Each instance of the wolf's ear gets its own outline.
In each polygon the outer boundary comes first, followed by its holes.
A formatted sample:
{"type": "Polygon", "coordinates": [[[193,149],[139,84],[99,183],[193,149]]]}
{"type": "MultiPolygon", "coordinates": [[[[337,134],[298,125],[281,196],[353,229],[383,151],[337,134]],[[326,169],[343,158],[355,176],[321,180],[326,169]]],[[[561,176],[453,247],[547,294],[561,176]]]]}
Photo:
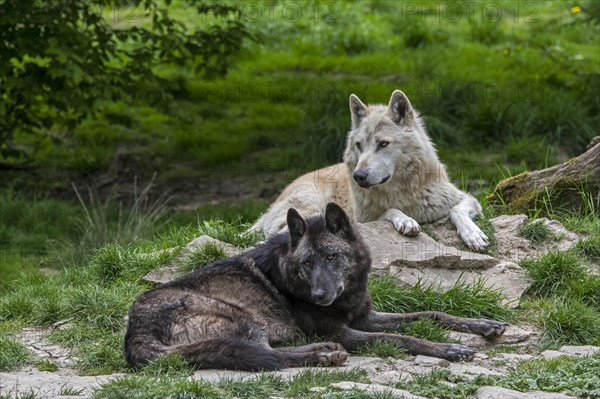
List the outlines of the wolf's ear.
{"type": "Polygon", "coordinates": [[[354,237],[353,230],[349,219],[346,213],[340,206],[332,202],[327,204],[325,214],[326,229],[333,234],[341,237],[345,239],[350,239],[354,237]]]}
{"type": "Polygon", "coordinates": [[[306,229],[306,223],[302,216],[293,208],[289,208],[287,215],[287,223],[289,231],[291,243],[293,248],[295,248],[302,237],[305,233],[306,229]]]}
{"type": "Polygon", "coordinates": [[[350,109],[351,113],[352,125],[352,129],[356,129],[360,124],[362,120],[367,114],[366,107],[356,95],[351,94],[349,100],[350,109]]]}
{"type": "Polygon", "coordinates": [[[387,113],[394,123],[401,125],[406,125],[412,122],[414,118],[414,112],[409,100],[403,92],[399,90],[395,90],[392,94],[390,100],[387,113]]]}

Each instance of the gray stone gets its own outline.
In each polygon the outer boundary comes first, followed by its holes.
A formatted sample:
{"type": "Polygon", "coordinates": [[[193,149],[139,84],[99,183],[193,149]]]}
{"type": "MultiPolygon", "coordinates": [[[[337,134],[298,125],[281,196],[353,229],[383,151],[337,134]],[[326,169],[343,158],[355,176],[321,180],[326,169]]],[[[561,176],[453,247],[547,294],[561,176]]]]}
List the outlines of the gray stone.
{"type": "Polygon", "coordinates": [[[444,359],[433,357],[421,355],[417,355],[414,361],[415,363],[416,364],[424,366],[430,366],[447,367],[451,364],[450,363],[449,361],[444,359]]]}
{"type": "Polygon", "coordinates": [[[100,375],[96,376],[79,376],[72,370],[62,369],[56,372],[40,371],[34,368],[25,368],[17,371],[9,372],[0,372],[0,396],[13,397],[23,397],[32,392],[36,394],[35,398],[46,399],[55,399],[65,386],[80,392],[79,398],[90,398],[93,390],[98,388],[99,386],[117,378],[123,377],[125,374],[100,375]]]}
{"type": "Polygon", "coordinates": [[[524,215],[503,215],[490,220],[495,230],[496,244],[495,256],[500,259],[518,263],[522,260],[528,258],[537,258],[551,251],[565,251],[576,245],[579,240],[579,236],[565,228],[560,222],[543,218],[537,219],[535,223],[543,223],[547,226],[554,236],[545,241],[543,245],[535,246],[527,239],[520,235],[521,228],[527,222],[528,217],[524,215]]]}
{"type": "Polygon", "coordinates": [[[451,331],[449,334],[451,340],[466,345],[479,349],[485,349],[499,345],[522,345],[535,346],[539,339],[539,331],[532,327],[527,326],[509,325],[502,336],[489,339],[478,335],[451,331]]]}
{"type": "Polygon", "coordinates": [[[547,359],[551,359],[556,358],[562,356],[566,356],[566,354],[562,352],[554,350],[546,350],[541,353],[541,356],[547,359]]]}
{"type": "Polygon", "coordinates": [[[510,362],[516,363],[533,359],[535,357],[532,355],[527,354],[505,353],[501,353],[499,354],[498,354],[497,358],[509,361],[510,362]]]}
{"type": "Polygon", "coordinates": [[[596,346],[562,346],[559,351],[569,355],[583,356],[590,355],[600,352],[600,347],[596,346]]]}
{"type": "Polygon", "coordinates": [[[427,399],[420,396],[414,395],[407,391],[394,388],[382,385],[376,384],[368,384],[346,381],[341,381],[343,382],[334,383],[329,386],[337,389],[346,391],[355,390],[359,390],[364,392],[376,394],[388,393],[396,398],[401,399],[427,399]]]}
{"type": "Polygon", "coordinates": [[[426,234],[422,233],[415,237],[407,237],[400,234],[396,231],[391,223],[383,221],[377,221],[358,225],[359,229],[370,249],[373,261],[373,271],[377,274],[388,274],[393,276],[402,284],[414,286],[419,281],[426,285],[432,285],[438,289],[444,290],[449,288],[460,281],[470,283],[483,280],[486,286],[502,290],[505,297],[504,301],[507,306],[516,307],[521,296],[529,286],[529,281],[524,271],[516,264],[512,262],[500,262],[496,259],[488,255],[465,251],[438,243],[426,234]]]}
{"type": "Polygon", "coordinates": [[[565,395],[560,393],[543,392],[539,391],[533,392],[520,392],[511,390],[504,388],[492,386],[482,386],[476,392],[476,398],[479,399],[574,399],[574,397],[565,395]]]}
{"type": "Polygon", "coordinates": [[[452,373],[462,375],[468,379],[474,378],[478,375],[496,376],[500,377],[503,376],[503,373],[484,367],[475,365],[470,363],[464,363],[450,363],[449,369],[452,373]]]}

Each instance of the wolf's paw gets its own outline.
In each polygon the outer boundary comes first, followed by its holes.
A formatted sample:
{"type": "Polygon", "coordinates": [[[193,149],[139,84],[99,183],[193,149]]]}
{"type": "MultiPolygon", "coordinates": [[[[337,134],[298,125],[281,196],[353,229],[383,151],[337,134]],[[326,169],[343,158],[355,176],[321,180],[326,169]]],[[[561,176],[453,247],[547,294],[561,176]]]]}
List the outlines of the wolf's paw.
{"type": "Polygon", "coordinates": [[[468,246],[470,250],[478,252],[482,252],[488,247],[489,243],[489,238],[478,228],[473,229],[466,229],[458,232],[464,243],[468,246]]]}
{"type": "Polygon", "coordinates": [[[446,344],[444,346],[443,353],[441,357],[447,360],[452,361],[462,361],[464,360],[469,361],[473,359],[476,352],[476,350],[470,347],[464,345],[456,344],[446,344]]]}
{"type": "Polygon", "coordinates": [[[343,346],[341,344],[337,343],[330,342],[326,342],[324,343],[320,343],[321,351],[322,350],[338,351],[345,352],[345,350],[343,346]]]}
{"type": "Polygon", "coordinates": [[[319,365],[324,366],[338,366],[344,364],[347,360],[349,356],[347,352],[343,351],[332,351],[330,352],[324,352],[319,355],[319,365]]]}
{"type": "Polygon", "coordinates": [[[421,229],[418,223],[414,219],[407,216],[399,217],[393,219],[392,221],[397,231],[402,234],[410,237],[418,235],[420,233],[421,229]]]}
{"type": "Polygon", "coordinates": [[[485,319],[473,319],[467,327],[472,333],[481,335],[487,338],[489,338],[501,336],[509,325],[508,323],[493,320],[485,319]]]}

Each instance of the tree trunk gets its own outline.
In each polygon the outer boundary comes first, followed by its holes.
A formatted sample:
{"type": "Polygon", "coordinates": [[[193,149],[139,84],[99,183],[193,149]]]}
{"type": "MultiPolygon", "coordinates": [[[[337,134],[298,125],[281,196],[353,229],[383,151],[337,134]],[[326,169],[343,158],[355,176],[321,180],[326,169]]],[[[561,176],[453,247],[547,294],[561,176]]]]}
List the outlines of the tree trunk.
{"type": "Polygon", "coordinates": [[[525,213],[530,210],[540,210],[544,213],[551,211],[573,211],[586,213],[593,209],[597,209],[600,199],[600,136],[596,136],[592,141],[586,152],[561,164],[546,169],[522,173],[499,182],[494,191],[488,198],[491,203],[504,205],[508,213],[525,213]]]}

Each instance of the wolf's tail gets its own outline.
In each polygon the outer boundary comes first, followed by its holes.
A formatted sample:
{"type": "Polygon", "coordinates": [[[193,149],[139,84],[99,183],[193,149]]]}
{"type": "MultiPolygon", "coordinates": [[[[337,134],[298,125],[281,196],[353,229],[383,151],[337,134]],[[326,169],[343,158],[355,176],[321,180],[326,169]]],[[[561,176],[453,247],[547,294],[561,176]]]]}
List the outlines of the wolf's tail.
{"type": "Polygon", "coordinates": [[[219,369],[233,369],[249,371],[274,370],[281,368],[279,357],[276,351],[268,347],[246,340],[237,340],[229,338],[217,338],[209,340],[171,346],[167,346],[156,340],[150,343],[146,340],[135,342],[137,340],[126,341],[125,350],[125,357],[130,366],[135,367],[145,364],[161,355],[174,353],[179,354],[190,363],[202,369],[214,368],[219,369]]]}

